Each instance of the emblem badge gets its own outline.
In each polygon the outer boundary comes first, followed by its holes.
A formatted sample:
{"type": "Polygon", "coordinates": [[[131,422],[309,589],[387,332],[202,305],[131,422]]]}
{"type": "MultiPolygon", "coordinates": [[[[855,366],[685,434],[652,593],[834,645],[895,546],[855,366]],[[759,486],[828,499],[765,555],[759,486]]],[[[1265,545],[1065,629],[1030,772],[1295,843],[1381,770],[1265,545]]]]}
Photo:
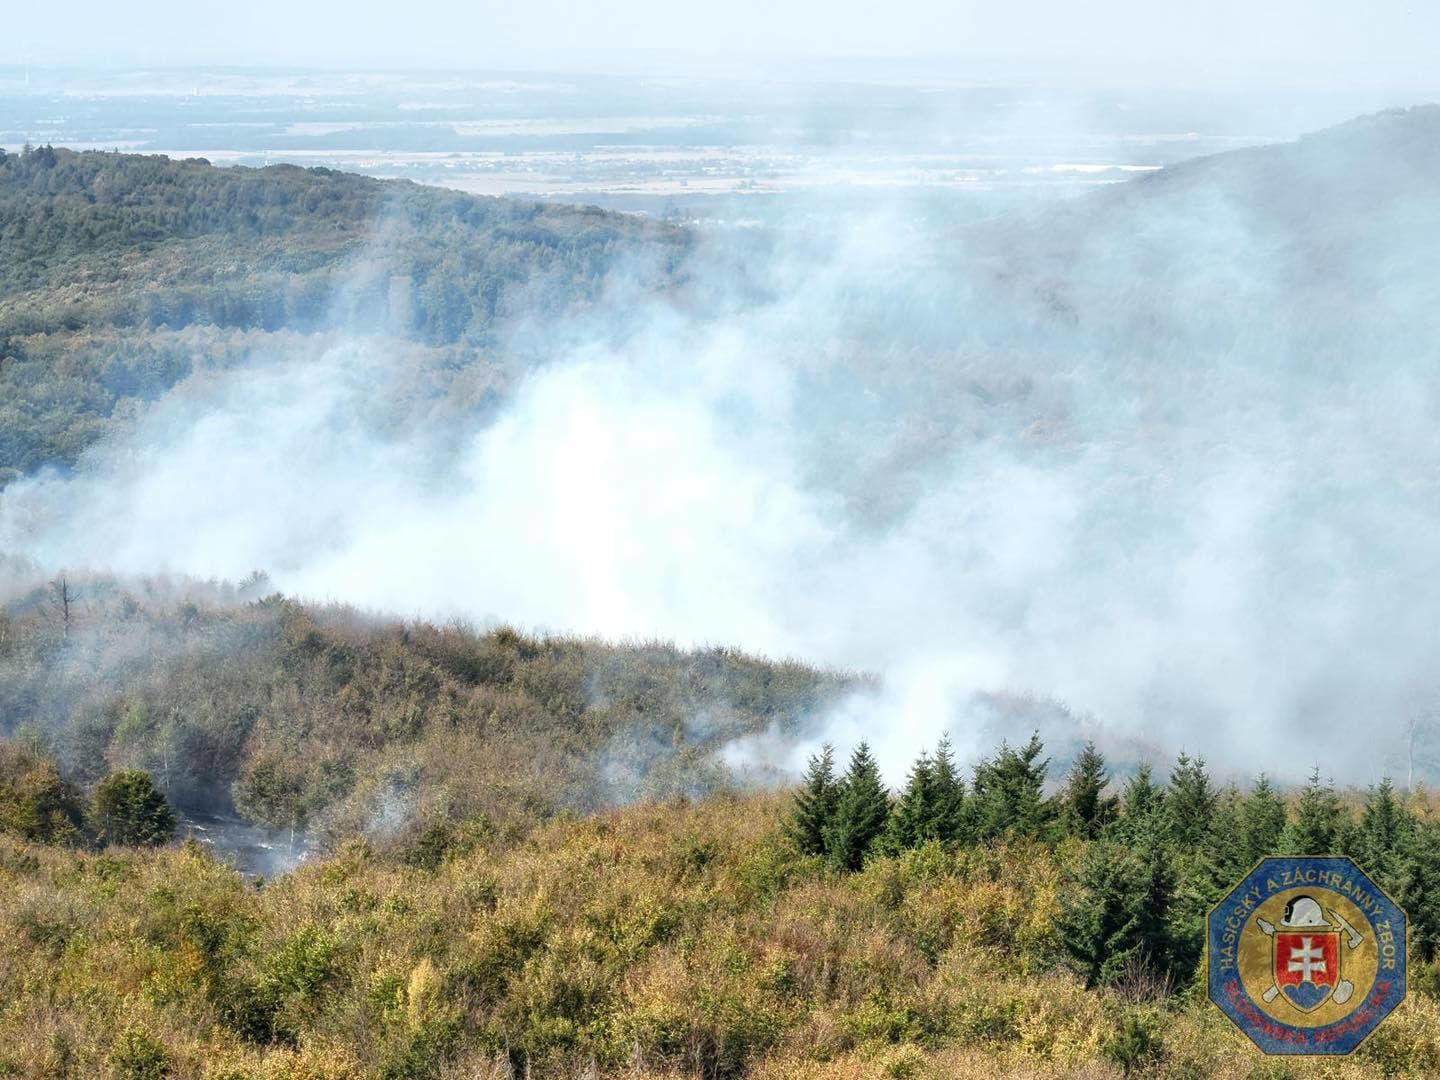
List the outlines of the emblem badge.
{"type": "Polygon", "coordinates": [[[1267,1054],[1346,1054],[1353,1050],[1403,999],[1406,992],[1406,915],[1347,857],[1277,857],[1265,859],[1210,912],[1206,929],[1209,998],[1267,1054]]]}

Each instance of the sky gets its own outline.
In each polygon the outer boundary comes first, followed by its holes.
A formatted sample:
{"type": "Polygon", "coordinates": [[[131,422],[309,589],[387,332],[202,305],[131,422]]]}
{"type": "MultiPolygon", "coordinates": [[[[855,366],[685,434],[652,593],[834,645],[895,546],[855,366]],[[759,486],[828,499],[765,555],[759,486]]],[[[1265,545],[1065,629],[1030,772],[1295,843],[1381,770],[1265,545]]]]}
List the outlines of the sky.
{"type": "Polygon", "coordinates": [[[335,66],[540,67],[746,74],[749,67],[835,68],[836,75],[857,58],[903,59],[920,71],[986,78],[1001,74],[1029,78],[1238,87],[1248,84],[1331,86],[1338,82],[1401,86],[1431,83],[1440,41],[1440,5],[1422,0],[1208,0],[1204,3],[1149,0],[896,0],[879,6],[871,0],[736,0],[716,5],[679,5],[670,0],[615,0],[602,4],[572,0],[414,0],[405,4],[367,0],[253,0],[245,4],[196,3],[191,0],[82,0],[45,4],[4,0],[8,59],[44,63],[164,64],[215,63],[335,66]]]}

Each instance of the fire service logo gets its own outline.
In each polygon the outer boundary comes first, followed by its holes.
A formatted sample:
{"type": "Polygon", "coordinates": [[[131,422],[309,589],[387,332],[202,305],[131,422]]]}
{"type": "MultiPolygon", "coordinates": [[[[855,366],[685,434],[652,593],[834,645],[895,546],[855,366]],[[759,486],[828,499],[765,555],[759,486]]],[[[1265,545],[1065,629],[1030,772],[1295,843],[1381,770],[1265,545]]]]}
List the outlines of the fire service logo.
{"type": "Polygon", "coordinates": [[[1406,996],[1406,915],[1347,857],[1275,857],[1265,859],[1209,913],[1207,942],[1208,997],[1266,1054],[1347,1054],[1356,1048],[1406,996]]]}

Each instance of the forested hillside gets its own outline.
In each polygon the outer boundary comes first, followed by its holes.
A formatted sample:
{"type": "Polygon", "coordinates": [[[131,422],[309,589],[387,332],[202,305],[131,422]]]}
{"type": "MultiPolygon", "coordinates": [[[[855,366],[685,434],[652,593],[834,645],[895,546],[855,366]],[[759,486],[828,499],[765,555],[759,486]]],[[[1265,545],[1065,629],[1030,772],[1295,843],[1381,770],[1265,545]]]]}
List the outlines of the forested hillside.
{"type": "Polygon", "coordinates": [[[296,334],[382,330],[432,352],[429,363],[485,365],[499,326],[511,315],[546,320],[594,301],[618,263],[641,285],[661,283],[673,273],[689,242],[683,231],[597,210],[524,204],[286,164],[260,169],[211,167],[206,161],[42,148],[0,155],[0,483],[48,463],[68,464],[115,421],[122,422],[195,369],[226,366],[252,355],[294,348],[296,334]]]}

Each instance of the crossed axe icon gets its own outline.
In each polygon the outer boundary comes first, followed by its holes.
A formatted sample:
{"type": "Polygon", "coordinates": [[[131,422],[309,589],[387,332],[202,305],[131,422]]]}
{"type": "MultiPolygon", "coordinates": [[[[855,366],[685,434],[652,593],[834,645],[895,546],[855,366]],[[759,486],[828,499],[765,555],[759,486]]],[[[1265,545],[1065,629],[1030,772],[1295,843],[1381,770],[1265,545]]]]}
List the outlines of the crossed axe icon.
{"type": "MultiPolygon", "coordinates": [[[[1352,951],[1359,948],[1363,941],[1363,935],[1344,919],[1337,911],[1331,909],[1327,912],[1347,937],[1349,947],[1352,951]]],[[[1353,983],[1343,979],[1337,984],[1333,994],[1333,1000],[1339,1004],[1345,1004],[1353,994],[1354,988],[1353,983]]],[[[1273,939],[1276,926],[1257,915],[1256,922],[1262,932],[1273,939]]],[[[1269,1005],[1280,993],[1279,985],[1273,984],[1262,994],[1263,1000],[1269,1005]]]]}

